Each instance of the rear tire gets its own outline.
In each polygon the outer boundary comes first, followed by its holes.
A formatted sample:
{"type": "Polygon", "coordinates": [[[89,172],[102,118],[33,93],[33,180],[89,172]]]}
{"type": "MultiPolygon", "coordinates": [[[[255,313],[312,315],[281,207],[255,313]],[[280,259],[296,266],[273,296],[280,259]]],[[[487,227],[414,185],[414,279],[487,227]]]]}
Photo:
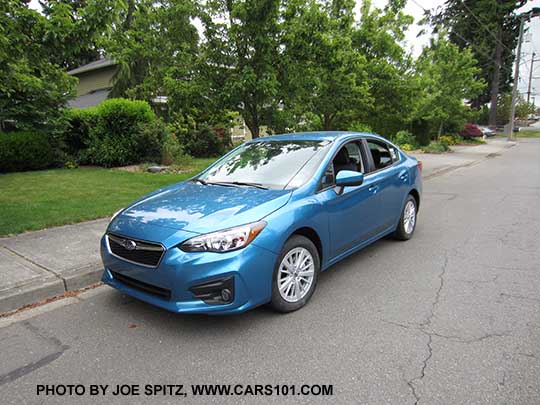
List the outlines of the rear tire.
{"type": "Polygon", "coordinates": [[[274,270],[272,281],[272,297],[270,306],[277,311],[285,313],[295,311],[303,307],[309,301],[315,290],[318,279],[320,268],[320,259],[317,249],[311,240],[301,235],[293,235],[285,244],[278,257],[274,270]]]}
{"type": "Polygon", "coordinates": [[[417,211],[418,211],[416,199],[412,195],[408,195],[403,208],[400,218],[399,223],[393,235],[395,239],[403,241],[408,240],[413,236],[416,227],[417,211]]]}

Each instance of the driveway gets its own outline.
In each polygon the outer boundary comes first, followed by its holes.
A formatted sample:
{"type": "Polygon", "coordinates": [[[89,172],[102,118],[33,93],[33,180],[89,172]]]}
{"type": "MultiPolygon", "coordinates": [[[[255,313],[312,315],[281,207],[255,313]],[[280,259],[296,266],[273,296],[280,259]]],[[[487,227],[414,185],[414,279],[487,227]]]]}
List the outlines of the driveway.
{"type": "MultiPolygon", "coordinates": [[[[334,384],[333,397],[289,397],[288,401],[353,403],[500,404],[540,404],[540,250],[537,243],[540,226],[540,139],[521,140],[516,147],[472,165],[426,180],[415,237],[406,243],[385,239],[352,256],[322,274],[316,293],[305,309],[283,316],[262,308],[238,316],[220,317],[175,315],[134,300],[105,287],[10,318],[0,318],[0,394],[3,403],[60,402],[71,399],[86,403],[108,400],[114,402],[171,402],[179,400],[172,396],[106,397],[79,397],[37,396],[37,384],[228,384],[334,384]]],[[[284,396],[194,396],[189,391],[182,403],[282,403],[284,396]]]]}

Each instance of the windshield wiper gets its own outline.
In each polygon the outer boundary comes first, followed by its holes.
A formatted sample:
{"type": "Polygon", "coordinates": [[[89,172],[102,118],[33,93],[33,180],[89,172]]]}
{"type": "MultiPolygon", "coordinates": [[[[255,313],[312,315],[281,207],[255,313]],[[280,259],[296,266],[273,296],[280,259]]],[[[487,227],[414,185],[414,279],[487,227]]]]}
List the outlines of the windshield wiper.
{"type": "Polygon", "coordinates": [[[268,187],[266,187],[259,183],[245,182],[241,182],[235,181],[230,183],[241,186],[247,186],[256,188],[261,189],[268,190],[268,187]]]}
{"type": "Polygon", "coordinates": [[[191,179],[192,182],[198,182],[203,185],[207,185],[208,183],[204,180],[197,178],[191,179]]]}
{"type": "Polygon", "coordinates": [[[267,189],[269,188],[264,186],[259,183],[244,182],[234,181],[232,182],[221,181],[217,182],[207,182],[207,184],[219,185],[226,186],[246,186],[260,189],[269,190],[267,189]]]}

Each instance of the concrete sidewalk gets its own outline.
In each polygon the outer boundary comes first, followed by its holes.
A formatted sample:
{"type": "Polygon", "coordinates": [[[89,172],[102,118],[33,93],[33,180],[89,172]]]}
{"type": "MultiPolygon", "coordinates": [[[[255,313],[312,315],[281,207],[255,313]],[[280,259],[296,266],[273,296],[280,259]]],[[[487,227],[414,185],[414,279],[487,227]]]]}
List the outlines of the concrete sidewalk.
{"type": "Polygon", "coordinates": [[[516,145],[516,142],[509,142],[505,139],[500,138],[488,139],[486,144],[471,146],[451,146],[453,152],[442,154],[412,153],[410,154],[423,162],[423,176],[424,180],[449,172],[462,167],[466,167],[480,162],[485,159],[493,158],[501,154],[507,149],[516,145]]]}
{"type": "Polygon", "coordinates": [[[90,285],[100,280],[102,270],[99,253],[99,241],[105,230],[109,220],[108,218],[72,225],[68,225],[35,232],[30,232],[7,238],[0,238],[0,313],[8,311],[35,302],[90,285]]]}
{"type": "MultiPolygon", "coordinates": [[[[0,238],[0,313],[12,310],[48,298],[63,294],[68,291],[85,287],[100,280],[102,269],[99,252],[99,241],[107,226],[109,218],[27,233],[7,238],[0,238]]],[[[438,155],[428,154],[412,154],[423,162],[423,177],[427,179],[459,168],[468,166],[497,155],[515,144],[501,139],[492,139],[486,145],[453,147],[454,153],[438,155]]]]}

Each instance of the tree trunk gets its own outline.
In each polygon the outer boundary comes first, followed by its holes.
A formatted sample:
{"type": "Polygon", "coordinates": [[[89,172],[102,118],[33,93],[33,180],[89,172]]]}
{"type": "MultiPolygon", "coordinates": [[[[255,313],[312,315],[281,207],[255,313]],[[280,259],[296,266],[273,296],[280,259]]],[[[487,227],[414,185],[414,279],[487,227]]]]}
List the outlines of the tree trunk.
{"type": "Polygon", "coordinates": [[[245,123],[252,135],[252,139],[255,139],[259,137],[260,135],[260,129],[258,123],[257,125],[257,120],[253,119],[254,120],[246,120],[245,118],[245,123]]]}
{"type": "Polygon", "coordinates": [[[497,106],[499,89],[500,79],[500,72],[502,56],[502,27],[499,27],[497,34],[497,39],[495,61],[494,71],[492,80],[491,85],[491,100],[489,116],[489,126],[496,126],[497,122],[497,106]]]}
{"type": "Polygon", "coordinates": [[[323,130],[326,131],[332,130],[332,128],[333,114],[323,114],[322,116],[323,126],[323,130]]]}

